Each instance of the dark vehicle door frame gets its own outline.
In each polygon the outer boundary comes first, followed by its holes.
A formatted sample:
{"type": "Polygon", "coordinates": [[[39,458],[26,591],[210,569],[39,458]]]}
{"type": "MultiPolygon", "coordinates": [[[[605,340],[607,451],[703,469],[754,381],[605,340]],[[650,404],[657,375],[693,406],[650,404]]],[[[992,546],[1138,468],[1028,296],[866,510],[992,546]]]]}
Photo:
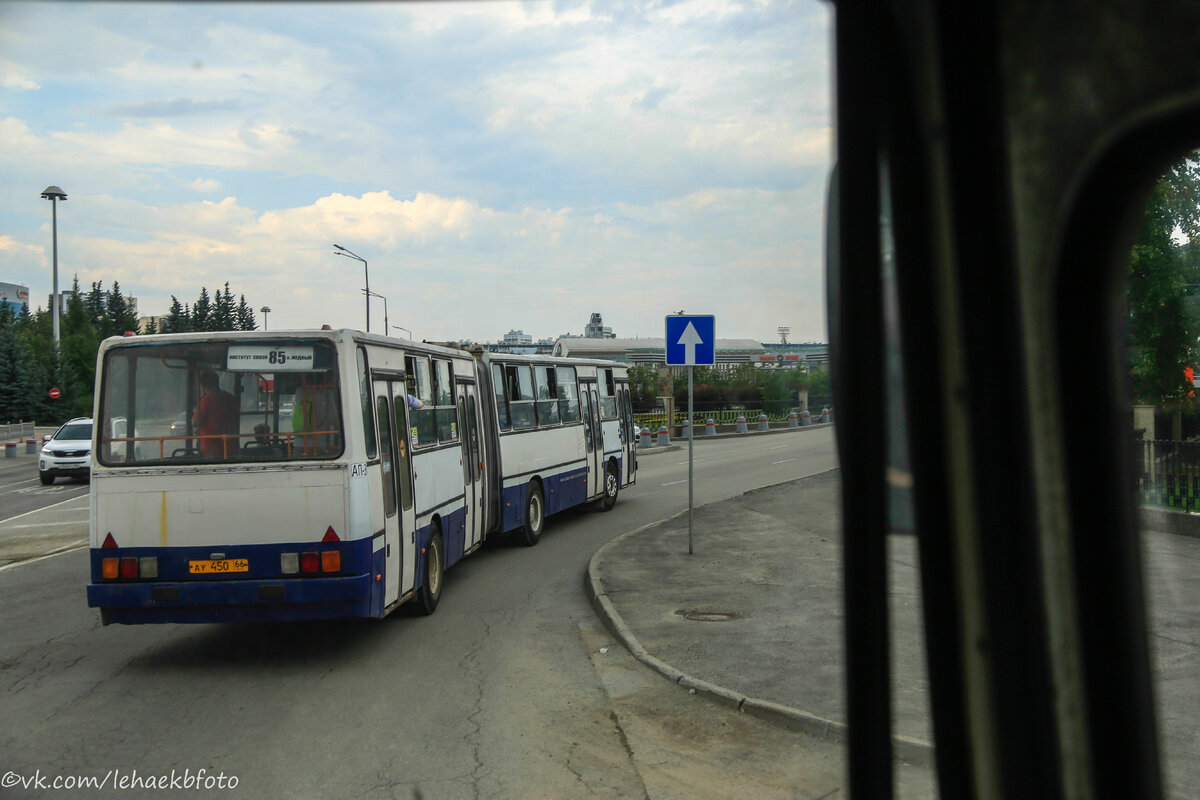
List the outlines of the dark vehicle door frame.
{"type": "Polygon", "coordinates": [[[1162,793],[1132,485],[1121,285],[1130,245],[1153,181],[1188,146],[1200,144],[1200,55],[1191,39],[1200,27],[1200,8],[1158,0],[1144,2],[892,0],[836,2],[837,166],[830,189],[829,250],[830,323],[843,493],[849,778],[852,797],[892,797],[886,550],[889,448],[907,448],[918,538],[938,784],[944,798],[1158,798],[1162,793]],[[902,364],[903,396],[883,397],[878,367],[897,352],[902,364]],[[903,431],[886,424],[888,403],[912,408],[903,431]],[[891,240],[866,235],[886,216],[891,240]],[[884,274],[884,253],[894,253],[894,284],[884,274]],[[898,299],[889,320],[889,291],[898,299]]]}

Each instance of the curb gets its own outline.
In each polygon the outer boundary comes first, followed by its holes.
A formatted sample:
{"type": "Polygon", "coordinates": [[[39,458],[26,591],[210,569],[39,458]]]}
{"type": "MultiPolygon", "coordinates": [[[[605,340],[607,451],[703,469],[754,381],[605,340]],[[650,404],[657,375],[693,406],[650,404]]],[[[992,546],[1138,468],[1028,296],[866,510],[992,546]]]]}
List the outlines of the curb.
{"type": "MultiPolygon", "coordinates": [[[[584,583],[594,609],[610,631],[636,659],[672,682],[689,690],[689,694],[703,695],[720,704],[788,729],[809,734],[823,740],[841,740],[847,735],[846,723],[826,719],[812,713],[767,700],[751,697],[690,675],[648,653],[616,609],[604,588],[598,566],[605,553],[629,538],[659,526],[688,513],[684,510],[667,518],[647,524],[618,536],[599,548],[589,560],[584,583]]],[[[892,734],[893,757],[914,765],[931,766],[934,759],[934,746],[929,742],[897,734],[892,734]]]]}

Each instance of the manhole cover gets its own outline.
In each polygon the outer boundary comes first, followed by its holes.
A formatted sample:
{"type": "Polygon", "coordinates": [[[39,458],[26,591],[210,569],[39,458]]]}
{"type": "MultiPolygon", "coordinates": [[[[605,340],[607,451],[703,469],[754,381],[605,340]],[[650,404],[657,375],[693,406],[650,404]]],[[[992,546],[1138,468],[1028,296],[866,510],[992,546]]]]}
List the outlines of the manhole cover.
{"type": "Polygon", "coordinates": [[[742,616],[736,613],[728,612],[702,611],[686,611],[682,610],[675,613],[690,621],[709,622],[721,622],[734,620],[742,616]]]}

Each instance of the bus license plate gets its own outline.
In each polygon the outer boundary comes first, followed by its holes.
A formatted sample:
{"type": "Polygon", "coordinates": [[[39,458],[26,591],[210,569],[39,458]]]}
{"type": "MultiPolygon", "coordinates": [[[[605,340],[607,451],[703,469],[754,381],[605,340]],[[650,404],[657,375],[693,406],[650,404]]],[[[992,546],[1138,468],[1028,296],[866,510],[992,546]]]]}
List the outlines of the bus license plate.
{"type": "Polygon", "coordinates": [[[248,559],[225,559],[217,560],[189,561],[189,574],[216,574],[249,572],[249,566],[248,559]]]}

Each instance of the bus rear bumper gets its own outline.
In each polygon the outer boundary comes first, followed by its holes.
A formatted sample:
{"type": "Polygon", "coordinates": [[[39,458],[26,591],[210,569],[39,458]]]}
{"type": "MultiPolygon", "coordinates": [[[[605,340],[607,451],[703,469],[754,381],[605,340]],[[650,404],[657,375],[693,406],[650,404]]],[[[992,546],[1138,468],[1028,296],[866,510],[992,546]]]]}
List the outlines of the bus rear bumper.
{"type": "Polygon", "coordinates": [[[192,623],[307,620],[346,617],[372,617],[371,575],[358,576],[272,580],[199,581],[140,583],[87,584],[88,606],[100,608],[102,624],[192,623]]]}

